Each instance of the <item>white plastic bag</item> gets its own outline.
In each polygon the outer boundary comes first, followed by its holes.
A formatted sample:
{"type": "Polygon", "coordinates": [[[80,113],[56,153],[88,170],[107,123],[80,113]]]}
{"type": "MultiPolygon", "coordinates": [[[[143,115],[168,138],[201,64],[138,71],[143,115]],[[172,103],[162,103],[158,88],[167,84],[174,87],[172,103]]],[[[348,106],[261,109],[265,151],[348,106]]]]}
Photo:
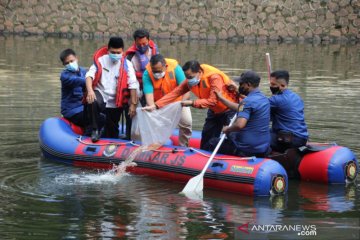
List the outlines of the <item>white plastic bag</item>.
{"type": "MultiPolygon", "coordinates": [[[[132,118],[131,131],[131,140],[135,141],[139,141],[141,140],[139,124],[138,118],[138,114],[137,114],[132,118]]],[[[141,108],[136,108],[138,113],[138,109],[140,109],[141,112],[141,108]]]]}
{"type": "MultiPolygon", "coordinates": [[[[174,130],[177,126],[180,120],[182,111],[182,107],[180,102],[176,102],[168,105],[160,109],[155,110],[151,112],[143,111],[138,108],[136,116],[137,120],[137,124],[140,131],[142,145],[148,146],[153,144],[157,144],[162,145],[168,141],[174,130]]],[[[136,128],[136,126],[133,127],[136,128]]]]}

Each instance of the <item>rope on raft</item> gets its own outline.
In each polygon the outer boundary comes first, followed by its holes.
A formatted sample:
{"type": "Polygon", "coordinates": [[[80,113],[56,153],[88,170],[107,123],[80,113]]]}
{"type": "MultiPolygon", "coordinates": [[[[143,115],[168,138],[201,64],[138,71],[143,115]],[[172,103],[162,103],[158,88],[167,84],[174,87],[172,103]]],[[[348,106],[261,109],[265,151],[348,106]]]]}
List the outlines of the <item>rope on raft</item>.
{"type": "MultiPolygon", "coordinates": [[[[255,160],[256,158],[255,156],[249,157],[215,157],[217,156],[213,157],[216,159],[223,160],[239,160],[237,161],[244,160],[255,160]]],[[[189,150],[192,151],[193,151],[201,155],[209,158],[211,156],[209,155],[204,153],[194,148],[190,147],[189,150]]]]}
{"type": "MultiPolygon", "coordinates": [[[[110,145],[122,146],[125,145],[130,144],[137,147],[140,147],[141,145],[134,142],[135,141],[130,141],[118,143],[118,142],[98,143],[90,143],[83,141],[81,134],[76,140],[85,145],[107,146],[110,145]]],[[[210,157],[210,155],[202,152],[201,151],[191,147],[184,149],[179,149],[175,148],[172,150],[160,150],[156,149],[151,151],[165,153],[169,153],[186,152],[187,150],[191,151],[208,158],[210,157]]],[[[215,156],[214,159],[223,160],[230,160],[243,161],[247,161],[252,160],[253,162],[256,158],[255,156],[249,157],[221,157],[215,156]]]]}

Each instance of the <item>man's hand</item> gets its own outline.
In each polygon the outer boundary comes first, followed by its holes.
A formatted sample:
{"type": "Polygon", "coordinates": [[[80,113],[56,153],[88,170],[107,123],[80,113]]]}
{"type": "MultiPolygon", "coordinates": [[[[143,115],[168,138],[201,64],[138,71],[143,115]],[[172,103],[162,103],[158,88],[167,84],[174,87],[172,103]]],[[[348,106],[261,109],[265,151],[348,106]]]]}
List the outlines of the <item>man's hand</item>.
{"type": "Polygon", "coordinates": [[[129,112],[128,113],[131,119],[132,118],[136,115],[136,109],[137,105],[133,104],[130,104],[129,108],[129,112]]]}
{"type": "Polygon", "coordinates": [[[226,86],[226,88],[229,90],[227,91],[233,92],[237,92],[238,90],[238,86],[233,82],[231,82],[231,83],[226,86]]]}
{"type": "Polygon", "coordinates": [[[88,91],[86,99],[87,103],[90,104],[94,102],[96,98],[95,92],[92,90],[90,91],[88,91]]]}
{"type": "Polygon", "coordinates": [[[220,91],[215,91],[216,96],[221,100],[222,98],[223,100],[223,97],[220,91]]]}
{"type": "Polygon", "coordinates": [[[229,129],[231,128],[229,126],[225,126],[225,128],[224,126],[222,130],[224,134],[226,134],[230,133],[229,129]]]}
{"type": "Polygon", "coordinates": [[[143,107],[142,110],[145,111],[150,111],[150,112],[156,109],[156,105],[154,104],[152,105],[143,107]]]}
{"type": "Polygon", "coordinates": [[[191,100],[183,100],[185,101],[181,101],[181,105],[186,107],[187,106],[192,106],[193,105],[193,101],[191,100]]]}

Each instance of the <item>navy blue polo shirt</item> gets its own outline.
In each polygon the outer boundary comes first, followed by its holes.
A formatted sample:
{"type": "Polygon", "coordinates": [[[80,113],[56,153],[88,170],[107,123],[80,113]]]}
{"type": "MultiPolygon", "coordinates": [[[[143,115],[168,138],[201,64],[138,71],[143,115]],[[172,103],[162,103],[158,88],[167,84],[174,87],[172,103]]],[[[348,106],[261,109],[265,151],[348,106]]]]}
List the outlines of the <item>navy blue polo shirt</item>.
{"type": "Polygon", "coordinates": [[[63,70],[60,77],[61,83],[61,113],[64,117],[69,118],[78,113],[83,111],[83,105],[82,101],[83,95],[83,90],[85,87],[85,75],[87,71],[84,67],[79,67],[79,72],[72,72],[67,70],[63,70]]]}
{"type": "Polygon", "coordinates": [[[270,106],[268,98],[257,88],[248,94],[248,96],[243,100],[243,104],[238,113],[238,118],[243,118],[247,119],[247,123],[245,127],[239,131],[230,133],[229,138],[231,139],[238,150],[246,153],[251,154],[266,153],[270,145],[270,134],[269,130],[270,116],[270,106]]]}
{"type": "Polygon", "coordinates": [[[272,131],[276,133],[281,130],[287,131],[292,133],[296,136],[301,138],[308,139],[308,135],[307,126],[305,122],[304,113],[304,105],[303,101],[299,95],[295,93],[288,89],[285,89],[282,93],[275,95],[271,96],[269,99],[271,109],[272,131]]]}

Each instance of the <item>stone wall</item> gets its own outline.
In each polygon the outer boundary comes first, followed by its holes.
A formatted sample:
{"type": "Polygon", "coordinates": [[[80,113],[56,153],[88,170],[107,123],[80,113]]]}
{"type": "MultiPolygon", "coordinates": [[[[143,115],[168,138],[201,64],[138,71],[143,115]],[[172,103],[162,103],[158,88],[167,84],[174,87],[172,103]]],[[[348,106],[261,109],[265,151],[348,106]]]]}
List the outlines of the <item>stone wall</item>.
{"type": "Polygon", "coordinates": [[[115,35],[130,37],[136,28],[144,27],[150,30],[152,37],[171,39],[197,39],[264,42],[269,41],[299,41],[332,42],[336,41],[349,42],[360,42],[360,0],[218,0],[151,0],[147,1],[139,0],[0,0],[0,32],[4,34],[11,33],[26,35],[35,34],[49,36],[93,38],[115,35]]]}

